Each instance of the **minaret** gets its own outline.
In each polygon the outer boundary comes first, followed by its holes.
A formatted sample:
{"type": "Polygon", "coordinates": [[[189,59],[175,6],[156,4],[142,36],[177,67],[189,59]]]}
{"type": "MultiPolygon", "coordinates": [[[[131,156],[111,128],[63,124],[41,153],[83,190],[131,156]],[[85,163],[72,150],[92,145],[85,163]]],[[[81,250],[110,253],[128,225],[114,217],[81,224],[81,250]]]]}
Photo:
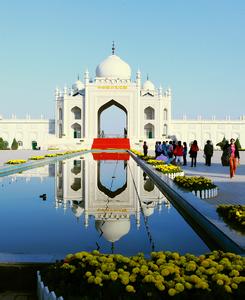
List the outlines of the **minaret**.
{"type": "Polygon", "coordinates": [[[136,83],[137,87],[141,87],[141,73],[139,69],[138,70],[136,74],[136,83]]]}
{"type": "Polygon", "coordinates": [[[161,84],[158,91],[159,97],[162,97],[163,93],[163,89],[161,84]]]}
{"type": "Polygon", "coordinates": [[[89,82],[89,72],[87,68],[86,71],[84,73],[84,82],[86,86],[89,82]]]}

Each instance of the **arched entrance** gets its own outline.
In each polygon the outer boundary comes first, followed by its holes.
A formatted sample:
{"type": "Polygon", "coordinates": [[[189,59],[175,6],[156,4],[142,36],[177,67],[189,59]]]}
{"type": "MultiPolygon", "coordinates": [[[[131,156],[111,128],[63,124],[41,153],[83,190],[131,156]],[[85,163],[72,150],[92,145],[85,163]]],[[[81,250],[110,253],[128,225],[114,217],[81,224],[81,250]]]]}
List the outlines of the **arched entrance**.
{"type": "Polygon", "coordinates": [[[98,137],[103,138],[123,138],[127,137],[128,129],[128,117],[126,108],[122,105],[114,100],[110,100],[110,101],[101,106],[98,111],[98,137]]]}

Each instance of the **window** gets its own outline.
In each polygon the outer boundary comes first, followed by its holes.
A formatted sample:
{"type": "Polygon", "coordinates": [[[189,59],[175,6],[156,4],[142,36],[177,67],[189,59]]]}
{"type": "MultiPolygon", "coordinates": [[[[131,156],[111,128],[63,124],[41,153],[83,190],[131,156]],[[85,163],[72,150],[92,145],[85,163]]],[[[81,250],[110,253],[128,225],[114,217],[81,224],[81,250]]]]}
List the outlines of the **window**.
{"type": "Polygon", "coordinates": [[[81,125],[77,124],[79,123],[75,123],[71,126],[73,130],[73,137],[76,138],[81,138],[81,125]]]}
{"type": "Polygon", "coordinates": [[[145,138],[150,139],[155,137],[154,130],[154,125],[153,125],[149,123],[145,125],[144,128],[145,134],[145,138]]]}
{"type": "Polygon", "coordinates": [[[81,109],[78,107],[76,106],[72,108],[71,111],[73,113],[74,117],[74,119],[81,119],[81,109]]]}
{"type": "Polygon", "coordinates": [[[146,121],[147,120],[151,120],[155,119],[155,112],[153,108],[151,107],[146,107],[144,111],[146,121]]]}

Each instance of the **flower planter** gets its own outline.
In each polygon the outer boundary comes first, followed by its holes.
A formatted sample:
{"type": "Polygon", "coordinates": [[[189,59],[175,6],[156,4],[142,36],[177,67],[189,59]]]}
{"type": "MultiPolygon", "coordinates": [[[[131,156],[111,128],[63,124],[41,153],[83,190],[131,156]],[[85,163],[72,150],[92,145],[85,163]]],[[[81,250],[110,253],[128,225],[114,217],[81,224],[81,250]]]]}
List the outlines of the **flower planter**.
{"type": "Polygon", "coordinates": [[[193,190],[192,193],[199,198],[203,199],[207,199],[216,197],[218,194],[218,189],[216,186],[215,188],[202,190],[193,190]]]}
{"type": "Polygon", "coordinates": [[[48,287],[46,286],[44,286],[44,284],[41,279],[40,271],[37,271],[37,292],[38,300],[63,300],[63,297],[57,297],[54,291],[49,291],[48,287]]]}

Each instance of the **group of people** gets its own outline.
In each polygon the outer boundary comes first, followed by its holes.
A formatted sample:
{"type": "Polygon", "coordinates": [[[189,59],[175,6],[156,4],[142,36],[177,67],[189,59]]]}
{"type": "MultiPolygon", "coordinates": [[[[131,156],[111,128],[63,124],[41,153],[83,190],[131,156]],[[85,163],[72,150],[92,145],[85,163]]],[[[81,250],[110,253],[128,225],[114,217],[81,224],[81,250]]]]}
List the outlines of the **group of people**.
{"type": "MultiPolygon", "coordinates": [[[[183,165],[183,166],[187,165],[187,154],[188,152],[191,159],[191,167],[196,167],[197,156],[199,149],[198,144],[196,139],[190,145],[189,153],[187,147],[187,143],[179,141],[176,144],[176,141],[164,141],[161,143],[160,141],[156,142],[155,147],[155,158],[158,160],[163,160],[168,164],[170,163],[178,165],[183,165]]],[[[222,157],[224,157],[224,152],[227,159],[228,163],[230,167],[230,178],[234,177],[238,163],[239,163],[240,157],[237,145],[236,146],[235,141],[233,138],[230,140],[230,144],[226,145],[223,149],[223,153],[222,157]]],[[[204,147],[204,151],[205,165],[207,166],[211,166],[211,159],[213,155],[214,148],[210,140],[207,141],[204,147]]],[[[148,147],[145,141],[143,147],[144,156],[147,156],[148,152],[148,147]]]]}

